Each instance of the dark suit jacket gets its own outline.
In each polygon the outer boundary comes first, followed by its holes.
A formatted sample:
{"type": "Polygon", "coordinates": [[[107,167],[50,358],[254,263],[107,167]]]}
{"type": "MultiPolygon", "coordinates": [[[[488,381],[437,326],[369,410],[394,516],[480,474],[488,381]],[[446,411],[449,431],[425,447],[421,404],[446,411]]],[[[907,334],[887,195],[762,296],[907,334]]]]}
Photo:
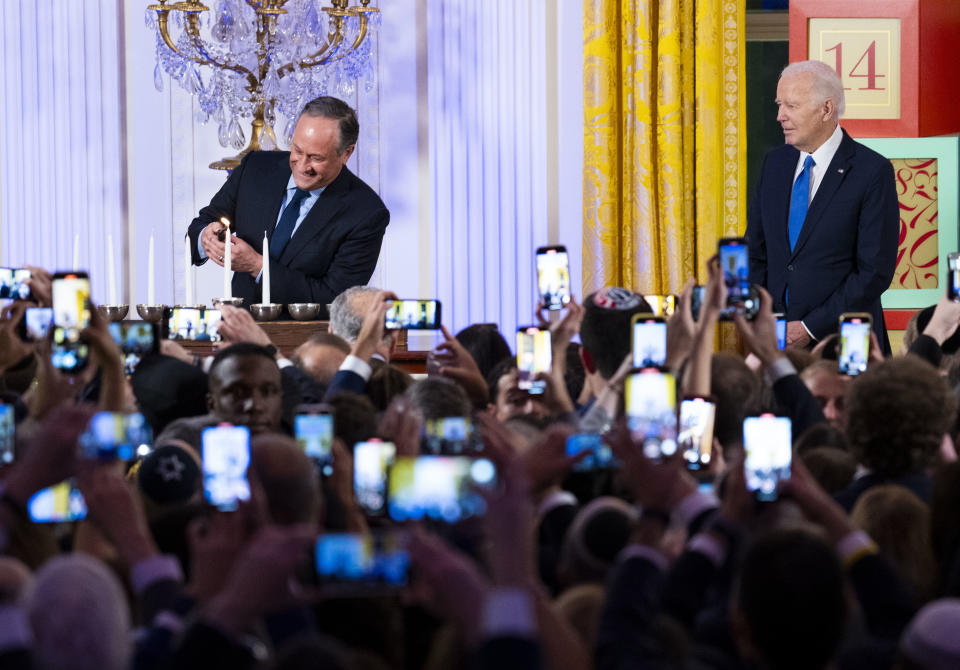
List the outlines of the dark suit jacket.
{"type": "Polygon", "coordinates": [[[788,223],[790,199],[800,151],[789,145],[772,150],[765,158],[757,190],[748,212],[747,236],[749,245],[751,282],[764,286],[772,295],[775,311],[783,311],[788,321],[801,320],[818,340],[836,331],[840,314],[847,312],[870,312],[880,344],[889,352],[879,296],[891,283],[896,265],[899,229],[899,210],[893,169],[890,160],[852,140],[844,130],[841,143],[811,203],[794,251],[789,250],[788,223]],[[789,288],[789,305],[785,300],[789,288]]]}
{"type": "MultiPolygon", "coordinates": [[[[368,282],[375,268],[389,214],[379,196],[361,180],[344,167],[336,179],[328,185],[287,244],[280,258],[270,260],[271,298],[274,303],[314,302],[321,304],[321,318],[325,318],[327,304],[345,289],[368,282]]],[[[234,232],[259,252],[262,248],[264,231],[271,238],[278,219],[290,173],[288,152],[250,152],[232,173],[225,184],[191,224],[188,231],[192,244],[194,264],[203,264],[197,248],[198,238],[204,227],[223,216],[231,220],[234,232]]],[[[261,287],[249,273],[235,272],[232,282],[233,295],[244,298],[246,304],[261,301],[261,287]]]]}

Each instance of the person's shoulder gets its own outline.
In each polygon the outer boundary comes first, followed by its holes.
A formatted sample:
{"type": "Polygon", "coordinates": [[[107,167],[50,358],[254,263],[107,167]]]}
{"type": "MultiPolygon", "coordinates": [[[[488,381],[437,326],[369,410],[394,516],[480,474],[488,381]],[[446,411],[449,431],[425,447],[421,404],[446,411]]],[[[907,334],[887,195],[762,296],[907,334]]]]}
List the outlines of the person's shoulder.
{"type": "Polygon", "coordinates": [[[289,167],[289,152],[283,151],[252,151],[242,159],[240,167],[244,169],[272,169],[279,165],[289,167]]]}
{"type": "Polygon", "coordinates": [[[841,147],[843,149],[845,143],[847,150],[851,153],[853,161],[859,164],[866,165],[876,168],[892,167],[889,159],[881,154],[849,136],[846,132],[841,147]]]}
{"type": "Polygon", "coordinates": [[[775,165],[783,163],[796,164],[800,155],[798,150],[790,144],[784,144],[768,150],[764,157],[764,165],[775,165]]]}
{"type": "Polygon", "coordinates": [[[371,209],[387,209],[379,195],[362,179],[344,166],[336,181],[342,181],[342,187],[347,196],[359,202],[362,202],[371,209]]]}

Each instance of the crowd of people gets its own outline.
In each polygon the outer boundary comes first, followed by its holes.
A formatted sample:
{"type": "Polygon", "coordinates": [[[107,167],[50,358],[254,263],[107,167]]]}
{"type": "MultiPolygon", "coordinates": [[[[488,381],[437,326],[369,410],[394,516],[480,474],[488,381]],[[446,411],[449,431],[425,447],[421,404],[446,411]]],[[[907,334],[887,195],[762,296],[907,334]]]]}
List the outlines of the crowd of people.
{"type": "MultiPolygon", "coordinates": [[[[223,306],[219,352],[197,359],[176,342],[166,340],[126,375],[123,356],[96,310],[84,335],[93,359],[84,373],[67,377],[52,367],[48,342],[26,343],[17,333],[27,303],[13,302],[0,318],[2,401],[15,409],[15,458],[0,469],[0,669],[301,669],[525,668],[621,670],[632,668],[960,668],[960,467],[956,455],[960,304],[945,299],[915,316],[899,356],[885,357],[874,336],[867,371],[855,377],[838,374],[836,336],[825,337],[811,349],[779,350],[771,298],[763,289],[756,319],[733,318],[745,355],[715,351],[719,318],[727,303],[721,267],[713,258],[698,319],[691,317],[691,279],[667,321],[667,368],[675,375],[677,396],[709,396],[716,404],[712,458],[704,471],[691,474],[680,455],[650,461],[624,419],[624,383],[632,370],[630,318],[651,309],[641,295],[615,286],[571,302],[550,322],[552,363],[536,395],[520,387],[515,356],[494,323],[471,325],[429,352],[426,375],[411,376],[390,362],[398,333],[383,328],[392,293],[369,287],[352,287],[332,301],[329,333],[317,333],[286,359],[246,310],[223,306]],[[417,456],[424,447],[424,426],[447,418],[467,418],[477,434],[469,447],[496,467],[496,485],[483,492],[482,513],[457,522],[393,523],[360,507],[354,493],[354,446],[374,439],[394,444],[397,456],[417,456]],[[411,565],[405,585],[374,589],[329,588],[313,574],[311,552],[318,539],[334,533],[376,534],[403,532],[411,565]],[[250,428],[249,499],[230,512],[205,504],[201,461],[203,429],[226,423],[250,428]],[[791,418],[794,443],[792,463],[774,502],[757,502],[744,484],[743,419],[763,412],[791,418]],[[77,441],[96,411],[141,412],[153,429],[153,444],[129,462],[81,457],[77,441]],[[332,469],[321,473],[293,437],[297,406],[326,403],[333,416],[332,469]],[[32,522],[27,504],[36,493],[66,480],[75,481],[87,513],[81,521],[53,524],[32,522]],[[572,434],[602,435],[616,466],[584,470],[565,447],[572,434]]],[[[30,292],[42,305],[50,303],[50,276],[33,267],[30,292]]]]}

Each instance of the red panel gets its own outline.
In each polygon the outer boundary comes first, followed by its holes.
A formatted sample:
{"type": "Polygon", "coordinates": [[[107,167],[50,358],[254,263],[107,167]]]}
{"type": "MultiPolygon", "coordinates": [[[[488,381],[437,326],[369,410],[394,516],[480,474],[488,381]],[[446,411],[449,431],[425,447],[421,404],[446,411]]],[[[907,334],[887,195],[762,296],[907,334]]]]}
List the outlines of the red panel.
{"type": "Polygon", "coordinates": [[[905,330],[910,319],[920,309],[890,309],[884,311],[884,322],[888,330],[905,330]]]}

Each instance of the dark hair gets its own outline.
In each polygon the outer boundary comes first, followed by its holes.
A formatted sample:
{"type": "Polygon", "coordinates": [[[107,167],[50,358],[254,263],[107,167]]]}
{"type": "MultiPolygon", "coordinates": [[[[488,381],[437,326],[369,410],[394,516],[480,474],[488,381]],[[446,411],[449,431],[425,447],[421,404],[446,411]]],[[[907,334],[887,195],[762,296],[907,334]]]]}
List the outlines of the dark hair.
{"type": "Polygon", "coordinates": [[[846,452],[849,452],[849,443],[844,432],[828,423],[816,423],[811,426],[794,440],[794,449],[799,454],[817,448],[830,448],[846,452]]]}
{"type": "Polygon", "coordinates": [[[332,406],[334,418],[334,435],[342,440],[349,450],[358,442],[365,441],[375,436],[376,412],[371,402],[367,397],[346,391],[343,391],[328,399],[327,403],[332,406]]]}
{"type": "Polygon", "coordinates": [[[880,477],[892,478],[924,468],[931,463],[938,453],[944,435],[953,424],[957,408],[957,400],[935,368],[920,358],[910,355],[890,359],[870,367],[853,381],[847,397],[848,424],[847,433],[852,452],[859,462],[880,477]]]}
{"type": "Polygon", "coordinates": [[[471,325],[457,333],[455,337],[468,352],[477,364],[481,373],[485,378],[497,363],[513,356],[510,347],[498,329],[496,324],[484,323],[471,325]]]}
{"type": "Polygon", "coordinates": [[[321,96],[310,101],[306,104],[301,112],[300,116],[321,117],[338,121],[340,139],[338,145],[338,152],[341,156],[352,146],[356,144],[359,134],[359,123],[355,111],[348,105],[340,99],[330,96],[321,96]]]}
{"type": "Polygon", "coordinates": [[[448,378],[432,376],[416,382],[409,389],[407,393],[409,400],[421,413],[424,420],[433,420],[447,417],[470,416],[472,412],[472,406],[469,398],[464,390],[457,384],[448,378]]]}
{"type": "Polygon", "coordinates": [[[766,665],[773,670],[811,670],[825,667],[833,657],[843,637],[847,610],[844,594],[844,573],[836,552],[821,539],[805,530],[793,529],[774,531],[758,537],[746,553],[741,566],[738,594],[739,607],[748,625],[752,640],[766,665]]]}
{"type": "Polygon", "coordinates": [[[396,366],[389,364],[385,364],[374,369],[366,387],[366,394],[370,399],[377,411],[385,411],[395,397],[404,393],[414,384],[413,378],[405,371],[396,366]]]}
{"type": "Polygon", "coordinates": [[[498,398],[498,385],[500,378],[513,370],[517,369],[516,360],[512,358],[502,360],[492,368],[490,372],[486,375],[486,380],[488,388],[489,400],[490,403],[496,405],[498,398]]]}
{"type": "Polygon", "coordinates": [[[582,392],[585,384],[585,370],[580,355],[580,345],[571,341],[567,346],[565,354],[566,367],[564,375],[564,381],[566,388],[571,400],[576,403],[582,392]]]}
{"type": "Polygon", "coordinates": [[[856,470],[856,461],[849,452],[826,446],[819,446],[800,452],[798,449],[798,455],[819,485],[828,493],[832,495],[841,491],[848,487],[853,480],[856,470]]]}
{"type": "Polygon", "coordinates": [[[215,373],[224,360],[234,357],[245,356],[263,356],[276,366],[276,362],[272,353],[265,347],[249,342],[239,342],[219,351],[215,356],[208,371],[208,378],[212,381],[215,377],[215,373]]]}
{"type": "Polygon", "coordinates": [[[742,425],[745,417],[759,412],[761,404],[762,386],[758,377],[750,370],[742,359],[732,354],[718,353],[711,357],[711,392],[716,402],[716,420],[714,432],[715,436],[724,447],[742,444],[742,425]]]}
{"type": "Polygon", "coordinates": [[[623,289],[615,288],[607,290],[611,293],[619,290],[621,299],[629,295],[625,301],[634,305],[624,309],[615,309],[599,306],[595,301],[596,293],[590,294],[584,302],[585,311],[580,331],[581,341],[601,376],[605,379],[611,379],[631,349],[631,334],[630,323],[633,316],[638,313],[652,313],[650,306],[643,298],[623,289]]]}

